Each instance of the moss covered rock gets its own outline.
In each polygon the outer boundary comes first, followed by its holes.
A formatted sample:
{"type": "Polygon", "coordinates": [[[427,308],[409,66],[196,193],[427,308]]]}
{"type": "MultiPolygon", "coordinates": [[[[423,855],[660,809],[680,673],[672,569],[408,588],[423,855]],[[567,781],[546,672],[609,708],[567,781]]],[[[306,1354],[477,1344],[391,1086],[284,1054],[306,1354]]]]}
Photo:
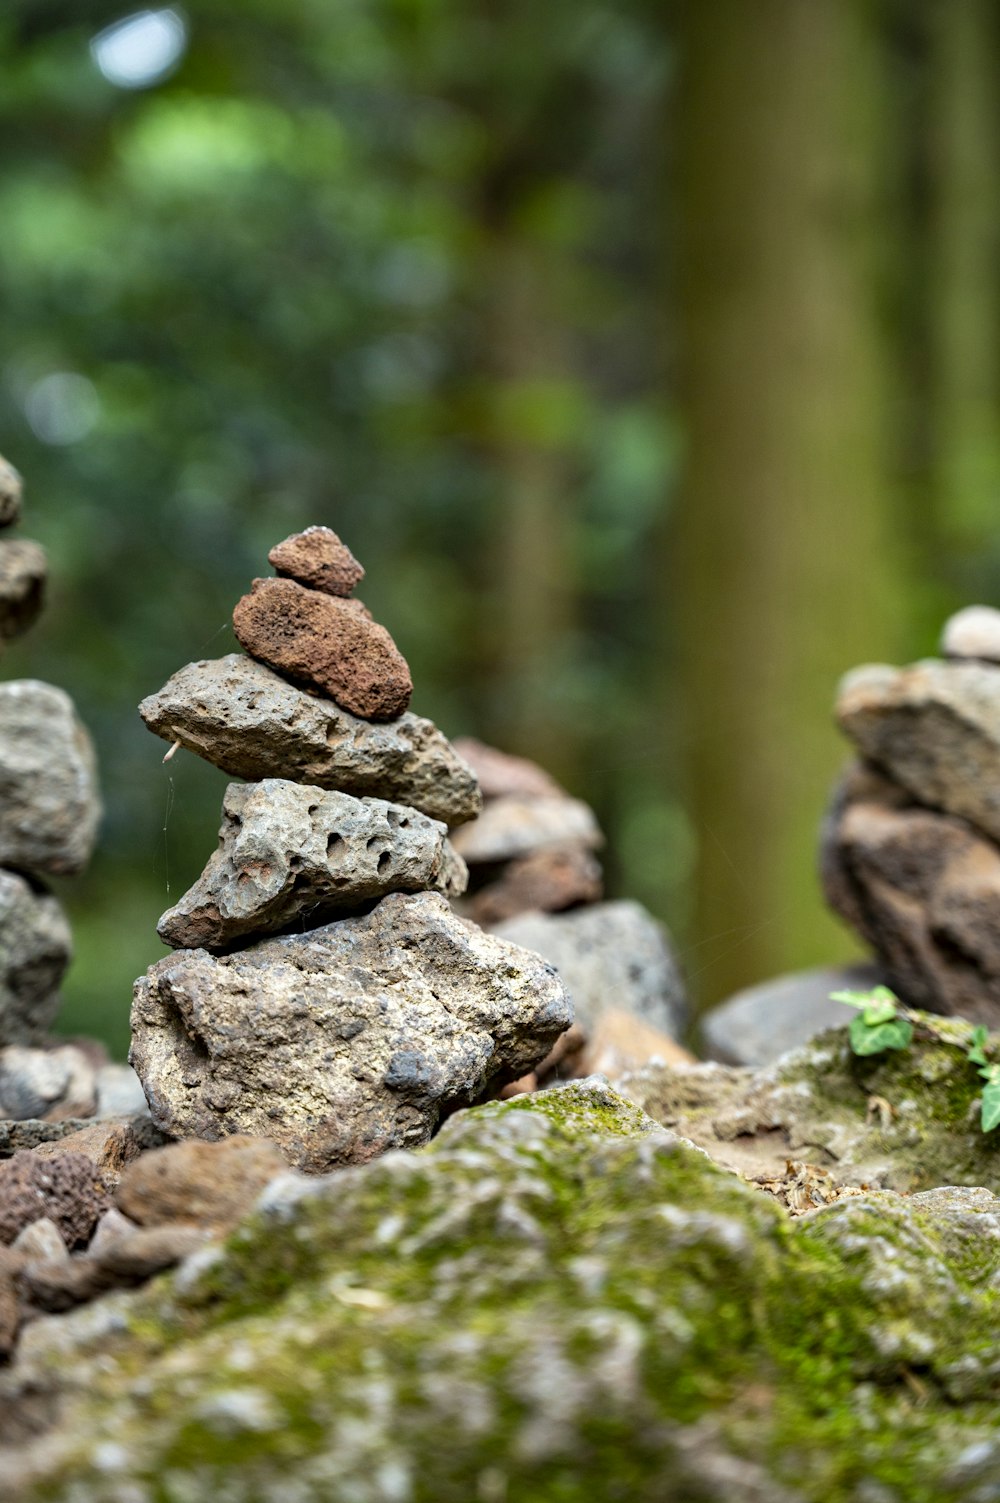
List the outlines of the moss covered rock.
{"type": "MultiPolygon", "coordinates": [[[[718,1163],[754,1178],[783,1172],[787,1159],[803,1160],[826,1169],[836,1183],[912,1192],[943,1185],[982,1186],[1000,1193],[1000,1129],[984,1135],[980,1127],[981,1079],[965,1057],[972,1035],[971,1025],[961,1020],[914,1013],[919,1022],[913,1042],[907,1049],[861,1058],[851,1052],[846,1028],[828,1030],[760,1072],[711,1064],[681,1070],[654,1065],[622,1081],[623,1091],[659,1122],[704,1147],[718,1163]]],[[[991,1058],[1000,1059],[1000,1035],[993,1034],[987,1046],[991,1058]]]]}
{"type": "Polygon", "coordinates": [[[226,1242],[150,1288],[27,1328],[19,1361],[0,1384],[0,1412],[7,1426],[6,1497],[102,1503],[522,1503],[644,1502],[915,1503],[994,1498],[1000,1488],[1000,1441],[995,1422],[1000,1204],[987,1190],[865,1195],[796,1219],[596,1081],[456,1114],[429,1150],[395,1154],[315,1181],[290,1173],[272,1183],[255,1215],[226,1242]]]}

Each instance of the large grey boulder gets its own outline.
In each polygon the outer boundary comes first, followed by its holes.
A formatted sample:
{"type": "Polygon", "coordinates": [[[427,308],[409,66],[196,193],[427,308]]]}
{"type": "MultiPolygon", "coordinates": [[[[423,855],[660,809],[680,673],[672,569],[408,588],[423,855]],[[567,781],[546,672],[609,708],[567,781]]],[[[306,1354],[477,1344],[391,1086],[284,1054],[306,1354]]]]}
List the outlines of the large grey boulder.
{"type": "Polygon", "coordinates": [[[252,781],[276,776],[362,796],[388,797],[453,826],[475,817],[482,805],[475,776],[432,722],[408,712],[388,723],[374,723],[353,716],[332,701],[293,686],[263,664],[237,653],[219,659],[194,662],[173,675],[163,689],[143,700],[139,711],[148,728],[168,741],[177,742],[233,776],[252,781]]]}
{"type": "Polygon", "coordinates": [[[0,1044],[32,1044],[44,1038],[60,1004],[59,986],[71,956],[71,937],[68,923],[58,902],[52,895],[37,893],[22,876],[0,869],[0,1044]]]}
{"type": "Polygon", "coordinates": [[[173,1136],[214,1139],[237,1131],[271,1137],[297,1162],[313,1170],[369,1159],[391,1148],[427,1142],[443,1115],[526,1073],[544,1056],[573,1017],[565,988],[544,960],[482,932],[453,914],[441,895],[388,895],[367,915],[338,920],[308,933],[270,939],[219,959],[200,949],[164,958],[135,983],[130,1060],[143,1082],[154,1122],[173,1136]]]}
{"type": "Polygon", "coordinates": [[[74,874],[83,869],[92,854],[101,812],[91,738],[77,717],[70,697],[60,689],[36,680],[17,680],[0,684],[0,865],[40,876],[74,874]]]}
{"type": "MultiPolygon", "coordinates": [[[[23,634],[34,624],[43,607],[47,568],[46,554],[39,543],[25,539],[0,541],[0,644],[23,634]]],[[[0,496],[0,519],[5,508],[0,496]]]]}
{"type": "Polygon", "coordinates": [[[685,1009],[685,992],[680,972],[665,931],[639,903],[628,899],[591,905],[562,914],[526,913],[496,926],[493,932],[507,941],[537,952],[555,967],[573,997],[575,1020],[587,1034],[593,1032],[601,1015],[608,1010],[633,1013],[662,1032],[676,1037],[682,1025],[685,1009]]]}
{"type": "Polygon", "coordinates": [[[552,846],[575,844],[591,850],[603,845],[603,837],[592,810],[584,802],[562,794],[546,797],[504,796],[489,800],[479,817],[455,834],[455,848],[468,864],[498,863],[521,857],[552,846]]]}
{"type": "Polygon", "coordinates": [[[158,922],[159,937],[174,947],[225,949],[248,935],[275,933],[294,925],[311,927],[393,892],[439,891],[457,898],[465,889],[468,872],[447,841],[447,826],[408,807],[276,779],[248,785],[230,784],[225,793],[219,845],[198,881],[158,922]]]}
{"type": "Polygon", "coordinates": [[[831,993],[838,990],[867,990],[886,981],[886,975],[875,965],[860,964],[837,967],[821,967],[780,976],[744,989],[713,1008],[701,1018],[699,1028],[706,1057],[731,1065],[758,1066],[773,1062],[789,1050],[805,1044],[818,1033],[830,1027],[842,1025],[852,1015],[844,1005],[830,1000],[831,993]]]}
{"type": "Polygon", "coordinates": [[[1000,839],[1000,667],[981,662],[929,660],[901,669],[881,665],[858,668],[847,675],[839,687],[836,710],[839,723],[864,757],[887,773],[923,805],[966,818],[995,839],[1000,839]]]}

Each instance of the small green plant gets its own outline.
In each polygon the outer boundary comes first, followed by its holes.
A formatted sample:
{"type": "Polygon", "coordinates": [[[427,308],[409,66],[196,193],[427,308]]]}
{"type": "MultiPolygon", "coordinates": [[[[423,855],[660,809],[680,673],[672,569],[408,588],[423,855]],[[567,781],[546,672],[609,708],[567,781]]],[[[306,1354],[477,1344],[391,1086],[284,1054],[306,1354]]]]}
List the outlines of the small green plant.
{"type": "MultiPolygon", "coordinates": [[[[851,1047],[856,1056],[869,1056],[893,1049],[906,1049],[914,1036],[914,1023],[906,1007],[889,988],[879,985],[865,992],[845,990],[832,993],[830,998],[859,1010],[859,1015],[852,1020],[849,1031],[851,1047]]],[[[976,1066],[983,1083],[981,1113],[982,1132],[987,1133],[1000,1126],[1000,1062],[991,1062],[985,1053],[989,1035],[985,1026],[977,1025],[973,1030],[966,1054],[967,1060],[976,1066]]],[[[922,1026],[931,1037],[937,1037],[921,1019],[922,1026]]]]}
{"type": "Polygon", "coordinates": [[[840,991],[831,994],[831,998],[859,1010],[859,1016],[853,1019],[848,1033],[853,1052],[860,1056],[868,1056],[892,1049],[901,1050],[909,1045],[913,1036],[913,1025],[906,1016],[906,1010],[892,991],[884,986],[878,986],[866,992],[840,991]]]}
{"type": "Polygon", "coordinates": [[[981,1118],[982,1130],[987,1133],[1000,1125],[1000,1063],[992,1063],[986,1058],[985,1050],[988,1034],[986,1027],[980,1024],[973,1030],[972,1041],[967,1053],[967,1059],[978,1067],[978,1072],[984,1083],[982,1095],[981,1118]]]}

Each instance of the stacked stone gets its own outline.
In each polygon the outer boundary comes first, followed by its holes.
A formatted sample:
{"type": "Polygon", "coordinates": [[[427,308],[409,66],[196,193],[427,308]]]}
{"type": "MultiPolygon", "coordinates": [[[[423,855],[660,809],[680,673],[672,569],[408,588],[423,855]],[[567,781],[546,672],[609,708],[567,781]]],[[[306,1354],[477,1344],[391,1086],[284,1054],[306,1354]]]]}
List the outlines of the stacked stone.
{"type": "Polygon", "coordinates": [[[315,1172],[427,1140],[448,1110],[483,1099],[534,1066],[571,1022],[570,1002],[551,966],[457,917],[447,902],[463,892],[468,873],[447,836],[482,808],[476,777],[437,728],[409,712],[410,671],[389,634],[352,594],[364,571],[334,532],[317,526],[283,541],[269,555],[277,577],[257,580],[233,611],[236,635],[247,654],[190,664],[139,707],[148,727],[240,779],[226,789],[219,846],[195,885],[159,920],[159,934],[175,950],[135,984],[132,1055],[156,1124],[172,1136],[215,1139],[239,1132],[271,1137],[296,1164],[315,1172]]]}
{"type": "Polygon", "coordinates": [[[546,1061],[522,1083],[524,1089],[597,1071],[614,1076],[655,1056],[675,1062],[690,1058],[674,1041],[683,1024],[686,1005],[681,974],[666,932],[639,903],[628,900],[603,902],[602,868],[596,854],[605,840],[590,806],[571,796],[541,767],[470,738],[460,738],[454,746],[477,775],[485,800],[481,815],[454,834],[454,846],[470,870],[469,895],[460,902],[460,910],[502,938],[540,953],[556,968],[573,998],[575,1023],[546,1061]]]}
{"type": "MultiPolygon", "coordinates": [[[[45,1045],[60,1003],[60,984],[71,956],[71,935],[63,909],[45,885],[50,878],[81,873],[92,854],[100,815],[92,744],[67,693],[38,680],[15,680],[0,684],[0,1151],[12,1122],[91,1116],[100,1107],[100,1052],[64,1043],[45,1045]]],[[[47,568],[44,550],[34,541],[4,537],[0,544],[0,649],[33,625],[42,607],[47,568]]],[[[22,489],[18,473],[0,457],[0,527],[7,529],[21,519],[22,489]]]]}
{"type": "Polygon", "coordinates": [[[870,943],[888,980],[908,1003],[935,1011],[959,1014],[994,1028],[1000,1025],[1000,611],[972,606],[947,622],[942,639],[943,656],[900,669],[881,665],[859,668],[845,677],[838,694],[836,717],[861,754],[838,785],[823,831],[821,872],[830,905],[870,943]]]}

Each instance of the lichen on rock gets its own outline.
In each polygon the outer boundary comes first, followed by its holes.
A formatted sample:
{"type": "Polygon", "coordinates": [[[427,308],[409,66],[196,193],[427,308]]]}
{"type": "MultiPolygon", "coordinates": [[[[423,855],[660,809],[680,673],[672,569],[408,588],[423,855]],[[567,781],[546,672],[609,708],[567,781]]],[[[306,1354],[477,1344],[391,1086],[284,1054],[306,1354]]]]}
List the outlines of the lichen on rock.
{"type": "Polygon", "coordinates": [[[75,1503],[233,1498],[467,1503],[477,1498],[792,1503],[924,1503],[992,1497],[1000,1481],[994,1405],[1000,1202],[984,1191],[912,1198],[877,1192],[795,1220],[597,1080],[458,1114],[428,1150],[401,1152],[317,1180],[290,1173],[271,1183],[254,1215],[220,1249],[198,1253],[172,1278],[65,1319],[32,1324],[17,1365],[0,1380],[0,1409],[13,1441],[24,1405],[48,1406],[55,1425],[8,1451],[9,1498],[22,1503],[71,1495],[75,1503]]]}

